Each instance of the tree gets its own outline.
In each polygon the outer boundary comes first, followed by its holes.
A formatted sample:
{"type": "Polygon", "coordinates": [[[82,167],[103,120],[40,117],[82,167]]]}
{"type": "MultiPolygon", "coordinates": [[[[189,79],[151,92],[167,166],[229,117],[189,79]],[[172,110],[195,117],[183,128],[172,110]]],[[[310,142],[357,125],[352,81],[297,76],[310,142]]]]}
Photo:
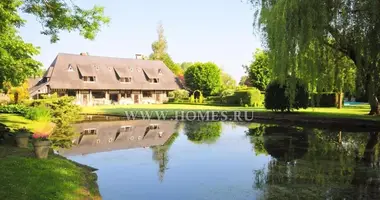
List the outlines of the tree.
{"type": "Polygon", "coordinates": [[[184,62],[180,64],[181,69],[185,72],[192,64],[193,66],[193,62],[184,62]]]}
{"type": "Polygon", "coordinates": [[[245,76],[242,76],[238,84],[240,86],[247,86],[251,85],[250,82],[249,77],[247,75],[243,75],[245,76]]]}
{"type": "MultiPolygon", "coordinates": [[[[274,75],[283,81],[289,73],[293,73],[304,79],[308,82],[316,85],[323,82],[317,79],[320,75],[321,68],[325,67],[331,58],[328,58],[328,51],[334,51],[341,54],[351,60],[355,65],[357,69],[357,76],[363,84],[371,106],[371,110],[369,114],[380,114],[379,103],[377,99],[380,95],[380,65],[379,61],[380,53],[380,11],[379,13],[380,2],[371,0],[338,0],[334,1],[326,0],[310,0],[306,1],[292,0],[250,0],[255,6],[256,12],[254,25],[262,32],[268,47],[271,51],[270,64],[273,68],[274,75]],[[312,45],[313,47],[313,53],[305,54],[312,45]]],[[[337,55],[332,59],[340,59],[337,55]]]]}
{"type": "Polygon", "coordinates": [[[269,67],[269,61],[268,52],[258,49],[257,49],[253,56],[255,58],[247,69],[248,76],[251,82],[252,86],[257,88],[261,91],[264,91],[266,87],[269,83],[271,79],[271,71],[269,67]]]}
{"type": "Polygon", "coordinates": [[[197,62],[187,69],[185,73],[185,78],[186,86],[190,88],[191,91],[200,90],[206,96],[216,94],[220,91],[221,83],[221,75],[220,68],[215,64],[211,62],[201,63],[202,62],[197,62]]]}
{"type": "Polygon", "coordinates": [[[12,85],[17,86],[24,82],[27,78],[38,74],[41,63],[32,58],[39,53],[39,49],[31,44],[23,41],[18,32],[17,29],[25,24],[25,20],[20,17],[20,12],[34,15],[43,27],[41,34],[50,36],[52,43],[59,41],[58,35],[62,30],[71,31],[78,31],[85,39],[94,39],[97,33],[99,32],[102,25],[106,24],[111,20],[103,15],[104,7],[95,6],[91,9],[82,9],[71,1],[65,0],[2,0],[0,3],[0,78],[0,88],[2,88],[4,82],[10,82],[12,85]]]}
{"type": "Polygon", "coordinates": [[[223,91],[229,89],[235,89],[236,87],[236,81],[232,76],[225,72],[221,72],[221,91],[223,91]]]}
{"type": "Polygon", "coordinates": [[[162,23],[159,23],[158,27],[157,28],[158,40],[153,42],[152,44],[152,48],[153,52],[149,57],[150,60],[159,60],[163,61],[166,66],[176,75],[178,76],[184,73],[183,72],[183,71],[179,65],[173,62],[172,58],[170,56],[167,52],[168,47],[166,37],[165,39],[164,33],[164,29],[162,23]]]}
{"type": "Polygon", "coordinates": [[[209,144],[214,143],[218,140],[221,134],[222,129],[222,125],[221,122],[194,122],[190,121],[192,122],[186,122],[185,125],[185,133],[190,141],[201,144],[205,143],[209,144]]]}

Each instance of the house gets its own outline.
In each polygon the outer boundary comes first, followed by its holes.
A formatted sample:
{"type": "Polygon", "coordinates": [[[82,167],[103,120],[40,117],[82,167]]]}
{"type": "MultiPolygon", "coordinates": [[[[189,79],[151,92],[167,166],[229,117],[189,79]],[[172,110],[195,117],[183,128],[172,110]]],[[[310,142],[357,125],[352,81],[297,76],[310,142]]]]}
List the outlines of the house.
{"type": "Polygon", "coordinates": [[[80,105],[121,104],[163,103],[168,100],[168,92],[178,89],[181,87],[178,79],[162,61],[144,60],[139,58],[137,53],[136,59],[94,56],[87,55],[86,53],[77,54],[71,54],[60,53],[56,57],[41,79],[28,81],[35,84],[30,85],[29,91],[31,97],[35,99],[40,98],[42,94],[51,94],[56,93],[60,96],[72,96],[76,98],[76,103],[80,105]]]}
{"type": "Polygon", "coordinates": [[[59,150],[61,155],[70,156],[88,154],[118,150],[141,148],[164,145],[176,130],[177,121],[166,121],[152,120],[148,121],[144,120],[132,120],[130,121],[105,121],[101,122],[97,121],[91,122],[91,121],[73,125],[77,132],[81,132],[79,136],[73,139],[74,146],[69,149],[63,149],[59,150]]]}

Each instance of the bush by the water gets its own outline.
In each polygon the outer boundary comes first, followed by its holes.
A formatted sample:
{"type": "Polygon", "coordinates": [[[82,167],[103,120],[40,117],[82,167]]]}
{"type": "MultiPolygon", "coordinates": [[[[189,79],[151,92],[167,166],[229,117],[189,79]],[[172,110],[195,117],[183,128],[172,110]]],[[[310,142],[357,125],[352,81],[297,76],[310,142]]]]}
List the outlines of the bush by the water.
{"type": "Polygon", "coordinates": [[[319,107],[336,107],[337,105],[337,97],[336,93],[319,93],[317,94],[311,94],[310,97],[310,106],[319,107]]]}
{"type": "Polygon", "coordinates": [[[51,120],[51,113],[50,109],[44,106],[45,105],[39,105],[41,106],[33,107],[29,108],[26,113],[25,116],[27,118],[36,121],[46,122],[50,122],[51,120]]]}
{"type": "Polygon", "coordinates": [[[25,116],[28,111],[28,107],[22,104],[7,104],[9,105],[4,105],[0,106],[0,113],[19,114],[25,116]]]}
{"type": "Polygon", "coordinates": [[[80,116],[81,108],[77,105],[74,104],[75,98],[66,96],[62,97],[58,97],[56,94],[49,96],[43,96],[43,99],[33,101],[31,106],[38,107],[43,106],[47,107],[51,111],[52,121],[56,125],[54,130],[50,138],[55,146],[62,147],[70,147],[72,144],[72,140],[76,133],[72,126],[72,124],[80,120],[80,116]]]}
{"type": "Polygon", "coordinates": [[[296,84],[294,100],[292,102],[290,99],[289,95],[286,94],[286,84],[282,85],[279,81],[276,80],[271,82],[267,87],[265,95],[265,108],[267,109],[271,109],[271,110],[284,112],[285,110],[290,111],[293,109],[298,109],[302,108],[306,109],[308,106],[308,102],[309,96],[308,91],[306,86],[301,80],[297,79],[296,80],[296,84]]]}
{"type": "Polygon", "coordinates": [[[226,103],[229,105],[237,105],[246,106],[244,105],[250,106],[257,107],[263,104],[263,96],[260,91],[256,88],[251,88],[246,90],[235,91],[233,95],[231,96],[227,96],[225,99],[226,103]]]}

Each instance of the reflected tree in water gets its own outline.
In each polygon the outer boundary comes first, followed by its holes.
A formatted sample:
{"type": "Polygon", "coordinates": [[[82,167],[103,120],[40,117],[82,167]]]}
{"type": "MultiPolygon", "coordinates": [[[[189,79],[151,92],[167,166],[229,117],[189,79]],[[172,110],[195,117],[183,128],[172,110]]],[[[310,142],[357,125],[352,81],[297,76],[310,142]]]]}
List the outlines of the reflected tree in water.
{"type": "Polygon", "coordinates": [[[246,132],[246,134],[249,138],[250,139],[250,143],[253,145],[253,149],[257,156],[258,155],[262,154],[266,155],[268,154],[265,148],[264,147],[264,132],[267,125],[261,124],[251,124],[246,132]]]}
{"type": "Polygon", "coordinates": [[[264,127],[264,149],[274,158],[263,169],[255,170],[254,188],[263,191],[263,199],[379,199],[379,175],[378,168],[374,168],[378,163],[378,133],[364,134],[356,133],[327,132],[319,130],[311,130],[283,127],[264,127]]]}
{"type": "Polygon", "coordinates": [[[169,163],[168,153],[170,148],[178,136],[179,136],[178,131],[183,128],[183,124],[181,123],[177,123],[175,128],[176,132],[172,134],[168,140],[162,145],[156,146],[151,147],[153,154],[152,159],[159,165],[159,169],[158,174],[160,182],[162,182],[164,178],[165,173],[168,168],[167,167],[168,161],[169,163]]]}
{"type": "Polygon", "coordinates": [[[195,143],[204,143],[211,144],[216,142],[219,138],[221,134],[222,130],[222,126],[221,122],[187,122],[186,121],[184,130],[189,140],[195,143]]]}

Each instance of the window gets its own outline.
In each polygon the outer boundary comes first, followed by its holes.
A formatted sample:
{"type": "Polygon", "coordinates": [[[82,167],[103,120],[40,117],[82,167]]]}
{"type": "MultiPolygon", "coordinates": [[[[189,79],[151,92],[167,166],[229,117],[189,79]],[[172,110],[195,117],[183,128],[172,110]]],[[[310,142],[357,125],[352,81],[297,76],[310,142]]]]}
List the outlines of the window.
{"type": "Polygon", "coordinates": [[[95,82],[96,79],[95,76],[83,76],[82,80],[86,82],[95,82]]]}
{"type": "Polygon", "coordinates": [[[97,133],[97,129],[93,128],[89,128],[91,129],[86,129],[81,133],[84,135],[93,135],[97,133]]]}
{"type": "Polygon", "coordinates": [[[149,82],[152,83],[159,83],[159,79],[157,78],[152,78],[154,79],[149,79],[149,82]]]}
{"type": "Polygon", "coordinates": [[[152,130],[159,129],[159,126],[156,124],[151,124],[150,126],[149,124],[149,129],[152,130]]]}
{"type": "Polygon", "coordinates": [[[122,78],[118,79],[121,81],[119,82],[125,83],[129,83],[133,80],[132,79],[131,77],[125,77],[127,78],[122,78]]]}
{"type": "Polygon", "coordinates": [[[68,68],[68,72],[69,70],[70,72],[73,71],[73,68],[71,64],[69,64],[68,68]]]}
{"type": "Polygon", "coordinates": [[[76,91],[74,90],[68,90],[67,92],[68,96],[74,96],[75,98],[76,94],[76,91]]]}
{"type": "Polygon", "coordinates": [[[132,126],[121,126],[120,128],[120,132],[127,132],[132,131],[132,126]]]}
{"type": "Polygon", "coordinates": [[[162,75],[162,70],[160,69],[158,69],[158,74],[161,75],[162,75]]]}
{"type": "Polygon", "coordinates": [[[126,91],[121,93],[121,98],[131,98],[131,92],[130,91],[126,91]]]}
{"type": "Polygon", "coordinates": [[[150,91],[143,91],[143,97],[152,97],[152,92],[150,91]]]}
{"type": "Polygon", "coordinates": [[[97,99],[101,99],[106,97],[106,93],[103,91],[92,91],[92,94],[93,98],[97,99]]]}

